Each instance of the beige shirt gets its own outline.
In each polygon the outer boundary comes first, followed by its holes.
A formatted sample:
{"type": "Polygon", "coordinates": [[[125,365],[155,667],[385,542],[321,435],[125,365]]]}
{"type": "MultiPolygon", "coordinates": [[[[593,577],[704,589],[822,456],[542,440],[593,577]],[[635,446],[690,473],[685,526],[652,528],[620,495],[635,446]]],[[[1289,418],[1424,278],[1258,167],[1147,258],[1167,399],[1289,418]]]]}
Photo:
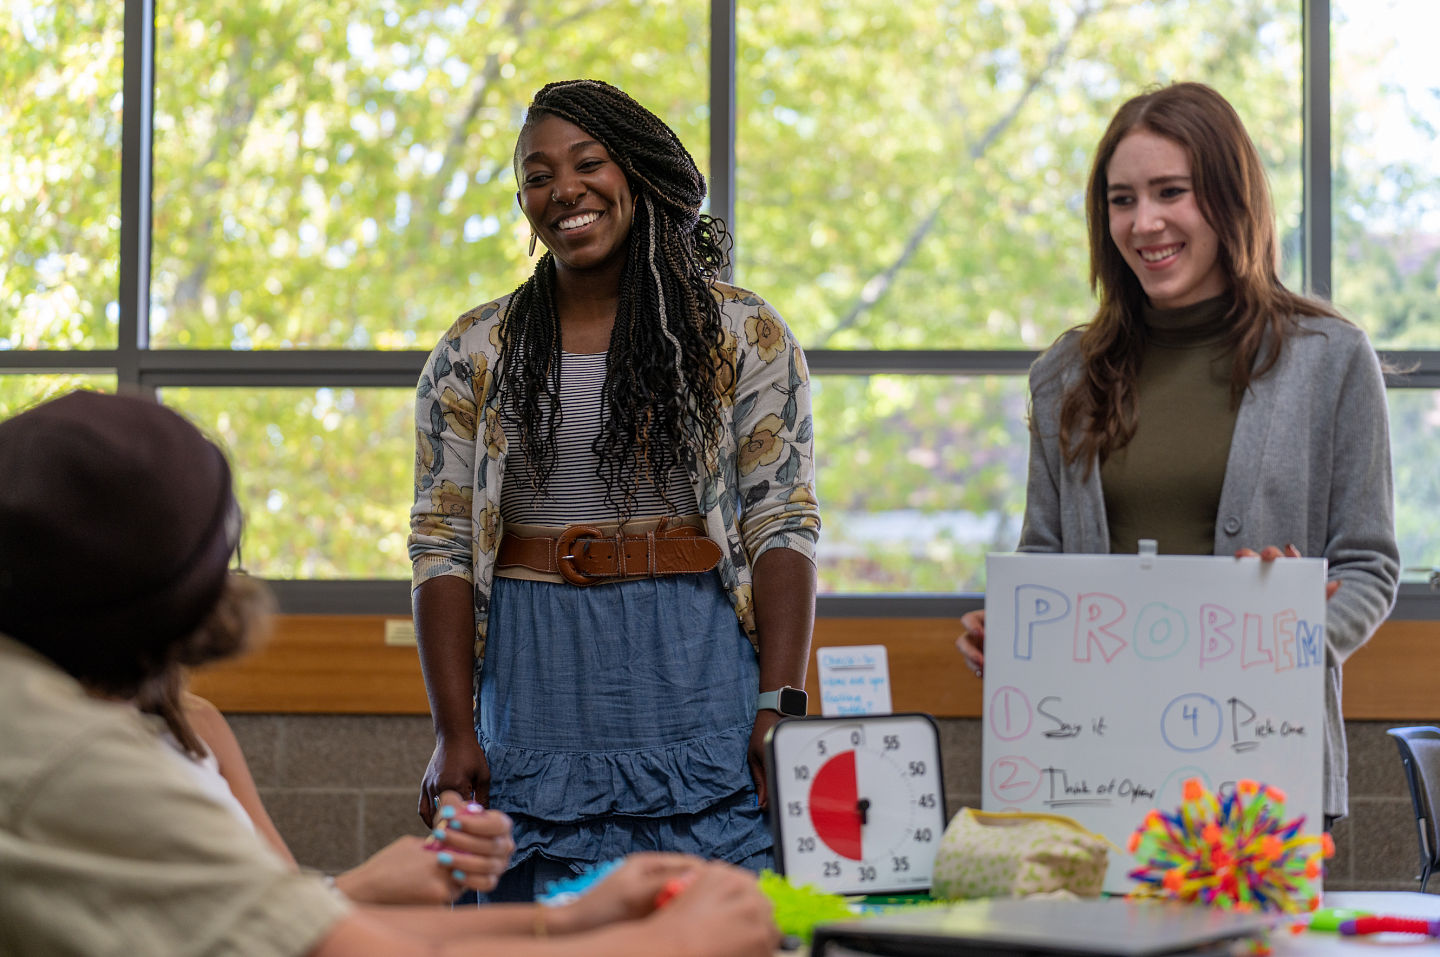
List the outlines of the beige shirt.
{"type": "Polygon", "coordinates": [[[0,955],[38,955],[288,957],[311,951],[349,910],[347,904],[314,877],[290,872],[257,838],[197,787],[166,753],[154,733],[130,706],[90,699],[73,679],[27,647],[0,635],[0,955]]]}

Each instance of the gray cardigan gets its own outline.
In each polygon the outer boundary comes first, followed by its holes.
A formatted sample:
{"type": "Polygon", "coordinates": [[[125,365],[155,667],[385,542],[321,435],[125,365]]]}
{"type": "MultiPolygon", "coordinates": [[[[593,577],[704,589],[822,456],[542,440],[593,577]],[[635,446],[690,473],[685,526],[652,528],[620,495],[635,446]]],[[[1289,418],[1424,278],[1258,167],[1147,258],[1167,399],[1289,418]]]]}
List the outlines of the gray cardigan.
{"type": "MultiPolygon", "coordinates": [[[[1348,807],[1348,764],[1341,708],[1341,664],[1370,637],[1394,606],[1400,565],[1393,518],[1393,491],[1385,387],[1379,362],[1363,331],[1338,319],[1301,318],[1301,334],[1287,337],[1276,366],[1252,383],[1242,401],[1234,430],[1216,524],[1214,554],[1231,555],[1238,549],[1293,544],[1306,556],[1328,558],[1330,579],[1344,583],[1328,604],[1324,812],[1343,817],[1348,807]]],[[[1019,550],[1033,552],[1109,553],[1110,545],[1099,469],[1064,465],[1058,438],[1060,396],[1079,372],[1078,331],[1067,333],[1033,365],[1030,375],[1033,424],[1025,516],[1019,550]]]]}

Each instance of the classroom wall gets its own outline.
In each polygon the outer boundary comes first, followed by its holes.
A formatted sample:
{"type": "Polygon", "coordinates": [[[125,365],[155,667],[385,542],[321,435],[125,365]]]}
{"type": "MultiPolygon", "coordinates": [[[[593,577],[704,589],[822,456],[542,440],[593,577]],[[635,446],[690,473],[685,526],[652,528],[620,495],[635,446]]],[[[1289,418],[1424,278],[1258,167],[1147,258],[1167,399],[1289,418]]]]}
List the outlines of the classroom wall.
{"type": "MultiPolygon", "coordinates": [[[[334,873],[351,867],[401,834],[424,834],[415,812],[418,785],[434,744],[430,719],[421,715],[334,715],[234,713],[227,715],[248,758],[262,796],[279,829],[302,864],[334,873]]],[[[1327,887],[1338,890],[1412,890],[1417,888],[1418,848],[1410,801],[1395,746],[1384,730],[1405,722],[1347,721],[1350,758],[1351,815],[1336,828],[1337,857],[1331,864],[1327,887]]],[[[948,810],[980,803],[980,720],[972,718],[941,718],[948,810]]]]}

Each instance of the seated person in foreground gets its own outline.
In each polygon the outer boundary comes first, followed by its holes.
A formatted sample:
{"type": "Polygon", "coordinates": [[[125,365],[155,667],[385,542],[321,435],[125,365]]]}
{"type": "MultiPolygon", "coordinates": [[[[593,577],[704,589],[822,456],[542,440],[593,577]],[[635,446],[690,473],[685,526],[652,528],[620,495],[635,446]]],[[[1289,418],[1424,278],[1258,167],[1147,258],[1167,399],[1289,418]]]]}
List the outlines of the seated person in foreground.
{"type": "MultiPolygon", "coordinates": [[[[436,832],[426,840],[408,834],[397,839],[359,865],[334,877],[334,886],[354,902],[382,904],[442,904],[452,902],[466,890],[490,892],[506,868],[514,846],[509,818],[502,813],[463,802],[456,792],[444,792],[436,832]]],[[[186,670],[177,664],[144,685],[133,703],[143,712],[165,721],[160,737],[172,758],[206,793],[267,844],[292,870],[300,867],[264,807],[240,745],[224,716],[208,701],[184,690],[186,670]]],[[[224,592],[212,619],[251,619],[263,629],[271,603],[263,585],[256,580],[237,575],[224,592]]]]}
{"type": "Polygon", "coordinates": [[[128,700],[168,669],[229,657],[243,649],[247,631],[224,596],[237,585],[227,571],[239,524],[225,457],[180,416],[142,399],[78,392],[0,423],[0,937],[8,954],[213,954],[407,957],[424,954],[628,956],[645,953],[732,957],[769,955],[779,939],[765,899],[744,871],[677,855],[638,855],[588,895],[568,906],[500,905],[463,910],[358,906],[311,876],[292,871],[233,815],[205,794],[130,704],[93,698],[86,691],[128,700]],[[694,881],[662,910],[653,908],[656,895],[671,879],[688,872],[694,881]]]}

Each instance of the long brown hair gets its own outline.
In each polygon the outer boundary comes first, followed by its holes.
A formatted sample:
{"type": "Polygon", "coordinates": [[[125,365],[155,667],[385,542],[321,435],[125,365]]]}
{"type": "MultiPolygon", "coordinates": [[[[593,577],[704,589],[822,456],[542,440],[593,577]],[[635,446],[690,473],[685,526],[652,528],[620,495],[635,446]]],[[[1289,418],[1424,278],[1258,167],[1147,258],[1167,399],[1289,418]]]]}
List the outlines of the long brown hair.
{"type": "Polygon", "coordinates": [[[1299,332],[1298,316],[1340,316],[1329,304],[1288,291],[1279,280],[1274,214],[1267,179],[1258,153],[1235,109],[1216,91],[1201,83],[1178,83],[1134,97],[1121,106],[1099,143],[1087,187],[1086,207],[1090,249],[1090,284],[1099,301],[1097,312],[1080,334],[1081,374],[1061,399],[1059,439],[1066,464],[1084,461],[1086,472],[1132,440],[1138,423],[1137,381],[1145,339],[1142,309],[1147,299],[1139,281],[1110,236],[1107,168],[1119,143],[1131,132],[1142,128],[1179,144],[1188,153],[1194,195],[1202,215],[1218,236],[1219,257],[1234,303],[1230,314],[1233,322],[1226,344],[1232,355],[1231,402],[1237,405],[1253,379],[1266,374],[1277,361],[1285,337],[1299,332]]]}
{"type": "Polygon", "coordinates": [[[189,721],[185,711],[184,699],[190,668],[238,656],[253,648],[268,635],[274,601],[264,583],[245,574],[230,573],[227,577],[216,605],[189,636],[174,645],[164,668],[143,683],[133,701],[139,711],[160,716],[183,750],[197,760],[204,758],[208,749],[189,721]]]}

